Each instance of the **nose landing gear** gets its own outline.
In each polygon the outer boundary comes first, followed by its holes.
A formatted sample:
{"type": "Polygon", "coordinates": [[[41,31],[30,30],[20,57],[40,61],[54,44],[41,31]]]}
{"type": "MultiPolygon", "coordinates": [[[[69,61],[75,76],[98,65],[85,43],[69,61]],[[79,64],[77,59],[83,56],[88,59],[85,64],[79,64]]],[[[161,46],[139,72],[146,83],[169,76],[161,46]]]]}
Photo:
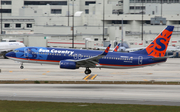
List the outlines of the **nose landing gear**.
{"type": "Polygon", "coordinates": [[[25,68],[24,67],[22,62],[20,68],[21,69],[25,68]]]}
{"type": "Polygon", "coordinates": [[[84,72],[86,75],[91,74],[91,70],[88,68],[86,68],[86,70],[84,72]]]}

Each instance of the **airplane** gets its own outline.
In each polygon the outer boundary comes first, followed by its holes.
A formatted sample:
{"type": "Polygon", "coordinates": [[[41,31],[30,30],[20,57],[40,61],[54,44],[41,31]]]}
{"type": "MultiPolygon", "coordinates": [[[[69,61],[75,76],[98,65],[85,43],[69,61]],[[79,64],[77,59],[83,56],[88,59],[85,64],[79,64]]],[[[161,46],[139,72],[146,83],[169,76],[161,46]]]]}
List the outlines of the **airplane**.
{"type": "Polygon", "coordinates": [[[22,43],[18,42],[0,42],[0,56],[3,56],[5,60],[6,58],[7,60],[6,53],[7,53],[14,50],[15,49],[23,47],[24,47],[26,46],[22,43]]]}
{"type": "Polygon", "coordinates": [[[170,52],[179,52],[180,50],[180,48],[172,46],[168,46],[167,51],[170,52]]]}
{"type": "Polygon", "coordinates": [[[91,72],[90,68],[100,68],[121,69],[126,69],[142,67],[156,65],[156,64],[166,62],[167,58],[169,58],[169,57],[165,55],[167,48],[169,42],[174,28],[174,26],[167,26],[156,38],[149,46],[142,50],[129,53],[117,52],[109,52],[109,51],[111,44],[107,47],[105,51],[89,50],[68,49],[62,48],[58,48],[36,47],[25,47],[16,49],[12,52],[7,53],[6,56],[10,59],[21,62],[21,64],[20,68],[23,69],[23,63],[32,63],[47,64],[51,64],[58,65],[62,69],[79,69],[80,67],[84,67],[85,69],[84,73],[87,75],[87,74],[91,74],[91,72]]]}

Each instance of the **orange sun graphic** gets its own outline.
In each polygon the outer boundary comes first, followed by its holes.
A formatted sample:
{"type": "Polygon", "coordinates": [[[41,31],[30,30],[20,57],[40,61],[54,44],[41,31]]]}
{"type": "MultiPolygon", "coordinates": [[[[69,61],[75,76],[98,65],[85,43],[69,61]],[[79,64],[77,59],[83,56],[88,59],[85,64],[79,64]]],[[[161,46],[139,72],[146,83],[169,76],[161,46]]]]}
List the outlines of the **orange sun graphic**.
{"type": "Polygon", "coordinates": [[[150,56],[157,57],[161,57],[165,56],[165,55],[167,48],[168,45],[171,37],[172,31],[165,30],[160,34],[159,34],[157,38],[146,48],[146,50],[149,55],[150,56]]]}

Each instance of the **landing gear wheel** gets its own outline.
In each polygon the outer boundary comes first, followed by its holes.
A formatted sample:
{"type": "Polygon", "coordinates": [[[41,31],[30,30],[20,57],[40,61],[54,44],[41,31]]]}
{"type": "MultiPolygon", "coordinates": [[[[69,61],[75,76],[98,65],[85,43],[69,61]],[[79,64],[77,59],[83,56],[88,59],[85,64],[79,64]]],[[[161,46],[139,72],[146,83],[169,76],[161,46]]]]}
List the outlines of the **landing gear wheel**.
{"type": "Polygon", "coordinates": [[[25,68],[24,67],[22,62],[20,68],[21,69],[25,68]]]}
{"type": "Polygon", "coordinates": [[[22,69],[25,67],[21,66],[19,67],[22,69]]]}
{"type": "Polygon", "coordinates": [[[84,73],[87,74],[85,75],[91,74],[91,70],[88,68],[87,67],[84,73]]]}

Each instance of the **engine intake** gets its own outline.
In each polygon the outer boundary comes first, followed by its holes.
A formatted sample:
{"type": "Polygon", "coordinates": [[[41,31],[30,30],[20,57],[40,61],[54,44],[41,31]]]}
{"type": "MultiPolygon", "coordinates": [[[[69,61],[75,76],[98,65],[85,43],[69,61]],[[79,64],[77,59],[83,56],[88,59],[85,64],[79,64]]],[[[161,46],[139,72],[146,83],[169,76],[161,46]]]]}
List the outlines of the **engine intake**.
{"type": "Polygon", "coordinates": [[[62,61],[64,60],[60,61],[60,68],[67,69],[79,69],[79,67],[77,67],[76,62],[68,61],[62,61]]]}

